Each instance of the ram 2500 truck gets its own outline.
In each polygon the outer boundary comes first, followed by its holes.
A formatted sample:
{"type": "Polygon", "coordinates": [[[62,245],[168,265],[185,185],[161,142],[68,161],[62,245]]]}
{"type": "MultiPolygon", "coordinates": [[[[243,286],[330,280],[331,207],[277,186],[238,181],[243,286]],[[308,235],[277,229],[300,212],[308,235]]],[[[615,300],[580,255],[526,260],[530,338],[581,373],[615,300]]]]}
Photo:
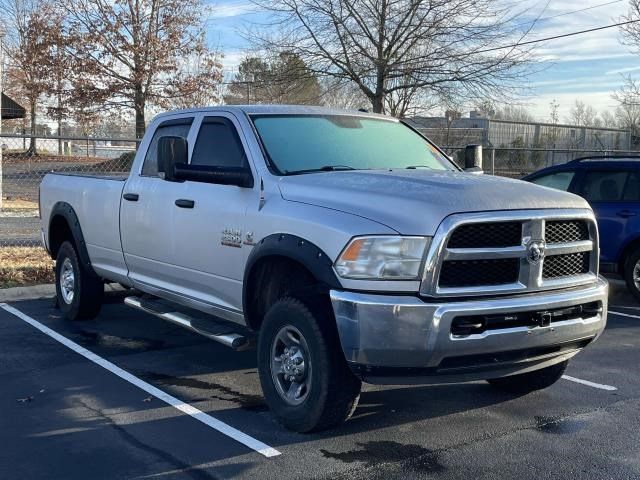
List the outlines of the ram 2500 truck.
{"type": "Polygon", "coordinates": [[[99,313],[105,282],[117,282],[136,291],[124,302],[237,349],[257,344],[257,363],[264,396],[274,415],[285,427],[303,432],[331,427],[347,419],[357,404],[361,383],[406,384],[484,380],[501,389],[524,392],[545,388],[561,378],[569,359],[602,334],[606,321],[608,284],[598,275],[598,232],[591,208],[581,197],[524,182],[463,172],[440,149],[400,120],[366,113],[286,106],[232,106],[168,112],[155,117],[141,142],[128,178],[48,174],[40,186],[43,243],[55,261],[57,299],[62,312],[71,320],[95,317],[99,313]]]}

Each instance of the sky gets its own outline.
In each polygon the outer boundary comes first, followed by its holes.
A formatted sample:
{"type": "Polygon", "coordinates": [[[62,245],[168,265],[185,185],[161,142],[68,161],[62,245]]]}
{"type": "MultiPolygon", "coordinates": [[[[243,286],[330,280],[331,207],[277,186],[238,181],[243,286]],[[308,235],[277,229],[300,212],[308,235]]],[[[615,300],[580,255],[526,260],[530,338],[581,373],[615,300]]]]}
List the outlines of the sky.
{"type": "MultiPolygon", "coordinates": [[[[517,101],[524,106],[540,121],[549,121],[550,102],[555,99],[559,104],[560,120],[565,121],[575,100],[579,99],[599,111],[615,109],[616,103],[610,95],[623,84],[623,74],[640,77],[640,54],[634,54],[629,47],[620,42],[621,36],[618,27],[537,44],[534,52],[538,71],[530,76],[527,83],[527,94],[517,101]]],[[[532,40],[617,23],[628,8],[628,0],[520,0],[516,6],[527,12],[522,22],[530,22],[539,17],[527,40],[532,40]]],[[[247,24],[259,24],[265,20],[265,14],[261,12],[248,0],[211,0],[205,16],[209,43],[224,53],[223,65],[227,76],[231,76],[248,49],[247,42],[240,33],[247,24]]]]}

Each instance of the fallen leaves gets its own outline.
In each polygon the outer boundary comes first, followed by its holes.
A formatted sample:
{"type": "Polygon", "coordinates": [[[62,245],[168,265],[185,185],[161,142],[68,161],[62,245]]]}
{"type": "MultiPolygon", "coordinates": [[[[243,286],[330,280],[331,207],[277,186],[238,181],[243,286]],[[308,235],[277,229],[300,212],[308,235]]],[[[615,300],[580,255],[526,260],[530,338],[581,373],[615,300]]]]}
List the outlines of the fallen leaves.
{"type": "Polygon", "coordinates": [[[0,247],[0,288],[4,288],[45,283],[52,283],[54,280],[53,261],[42,247],[0,247]]]}

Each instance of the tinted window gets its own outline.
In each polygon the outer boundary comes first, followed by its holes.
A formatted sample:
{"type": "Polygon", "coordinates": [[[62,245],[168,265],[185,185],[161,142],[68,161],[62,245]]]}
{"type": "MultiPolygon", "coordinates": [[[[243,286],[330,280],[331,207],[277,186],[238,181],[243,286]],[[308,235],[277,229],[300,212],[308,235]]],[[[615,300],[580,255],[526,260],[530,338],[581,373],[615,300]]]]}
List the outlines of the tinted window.
{"type": "Polygon", "coordinates": [[[567,191],[575,174],[575,171],[566,171],[564,172],[558,172],[540,177],[532,180],[532,182],[539,185],[556,189],[561,190],[567,191]]]}
{"type": "Polygon", "coordinates": [[[158,139],[164,136],[177,136],[187,138],[193,118],[184,118],[186,119],[171,120],[164,122],[157,127],[146,154],[142,170],[142,175],[147,176],[158,176],[158,160],[157,156],[158,150],[158,139]]]}
{"type": "Polygon", "coordinates": [[[248,167],[244,150],[235,128],[229,120],[222,118],[206,118],[201,126],[194,148],[191,160],[191,165],[203,165],[221,167],[248,167]]]}
{"type": "Polygon", "coordinates": [[[623,196],[623,200],[632,201],[640,201],[640,175],[636,171],[630,174],[625,187],[623,196]]]}
{"type": "Polygon", "coordinates": [[[624,187],[628,176],[628,172],[622,171],[592,171],[585,173],[581,192],[585,199],[591,202],[600,202],[617,201],[621,200],[624,187]]]}
{"type": "Polygon", "coordinates": [[[402,123],[383,119],[343,115],[270,115],[251,117],[270,159],[281,173],[288,174],[309,171],[320,170],[324,167],[336,166],[342,169],[354,169],[425,168],[435,170],[456,170],[446,157],[424,138],[402,123]]]}

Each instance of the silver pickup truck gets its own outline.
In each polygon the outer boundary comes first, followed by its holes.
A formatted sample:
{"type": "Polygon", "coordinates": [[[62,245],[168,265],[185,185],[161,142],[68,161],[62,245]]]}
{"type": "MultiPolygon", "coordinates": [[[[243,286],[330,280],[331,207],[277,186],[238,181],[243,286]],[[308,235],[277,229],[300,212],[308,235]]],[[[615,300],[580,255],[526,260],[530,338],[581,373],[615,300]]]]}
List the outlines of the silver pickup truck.
{"type": "Polygon", "coordinates": [[[259,376],[266,400],[277,419],[288,428],[303,432],[331,427],[349,418],[357,403],[362,383],[407,384],[485,380],[508,391],[525,392],[548,387],[561,377],[569,359],[598,337],[605,328],[608,286],[598,274],[598,233],[591,208],[577,196],[515,180],[463,172],[435,145],[398,119],[365,113],[290,106],[230,106],[169,112],[155,117],[140,145],[127,178],[47,174],[39,188],[43,242],[55,262],[58,307],[71,320],[95,317],[100,309],[105,282],[119,283],[133,290],[124,303],[190,329],[238,350],[256,345],[259,376]]]}

